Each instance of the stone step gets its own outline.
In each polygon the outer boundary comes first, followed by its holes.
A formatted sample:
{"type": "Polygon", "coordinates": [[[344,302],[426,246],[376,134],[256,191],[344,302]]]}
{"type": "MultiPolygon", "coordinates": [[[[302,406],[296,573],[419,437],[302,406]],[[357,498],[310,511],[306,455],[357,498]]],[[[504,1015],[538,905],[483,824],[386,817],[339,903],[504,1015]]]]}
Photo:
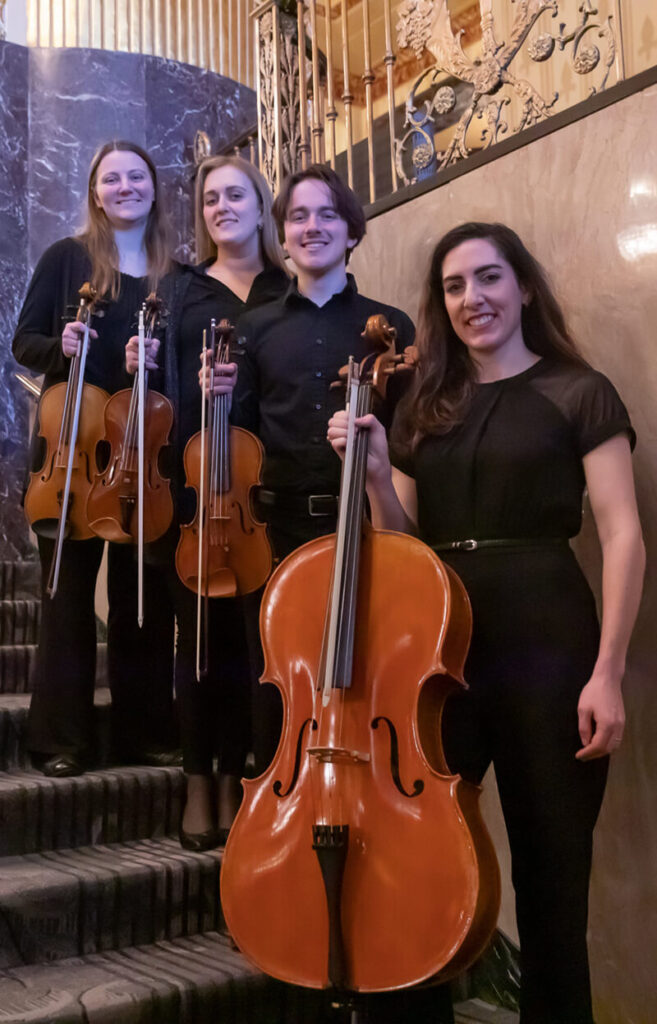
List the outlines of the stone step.
{"type": "MultiPolygon", "coordinates": [[[[259,973],[234,948],[228,937],[215,931],[152,944],[0,971],[0,1024],[150,1024],[330,1024],[345,1020],[330,1012],[330,997],[325,993],[283,985],[259,973]]],[[[517,1024],[518,1015],[476,999],[455,1006],[455,1024],[517,1024]]]]}
{"type": "Polygon", "coordinates": [[[16,562],[0,561],[0,600],[26,600],[38,598],[40,591],[40,579],[41,575],[40,564],[35,551],[35,558],[16,562]]]}
{"type": "Polygon", "coordinates": [[[227,937],[213,931],[205,934],[35,965],[0,971],[0,1024],[101,1024],[324,1024],[335,1019],[324,1014],[329,1002],[327,994],[283,985],[259,973],[236,951],[227,937]]]}
{"type": "Polygon", "coordinates": [[[182,850],[176,838],[165,838],[117,844],[88,846],[66,850],[4,858],[0,862],[0,969],[156,942],[217,929],[221,922],[219,891],[220,851],[197,854],[182,850]]]}
{"type": "Polygon", "coordinates": [[[177,833],[184,795],[184,778],[180,768],[118,767],[90,772],[68,779],[48,779],[38,771],[20,770],[0,773],[0,856],[12,856],[84,846],[154,838],[177,833]]]}
{"type": "MultiPolygon", "coordinates": [[[[0,646],[0,693],[26,693],[32,691],[31,675],[37,651],[36,642],[27,644],[10,644],[6,646],[0,646]]],[[[105,641],[97,644],[96,688],[107,685],[107,646],[105,641]]]]}
{"type": "Polygon", "coordinates": [[[41,605],[40,601],[35,599],[27,600],[6,600],[0,600],[0,646],[36,644],[38,639],[41,605]]]}

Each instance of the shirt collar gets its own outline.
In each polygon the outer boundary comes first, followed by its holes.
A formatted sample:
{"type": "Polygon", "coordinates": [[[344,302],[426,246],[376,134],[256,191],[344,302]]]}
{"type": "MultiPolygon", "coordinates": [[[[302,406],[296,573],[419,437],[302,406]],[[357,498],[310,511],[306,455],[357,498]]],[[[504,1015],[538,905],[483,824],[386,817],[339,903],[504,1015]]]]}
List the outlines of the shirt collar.
{"type": "MultiPolygon", "coordinates": [[[[313,305],[312,301],[298,291],[298,278],[295,276],[291,281],[283,298],[284,303],[297,301],[309,303],[313,305]]],[[[352,274],[347,273],[347,283],[342,291],[334,294],[329,301],[330,302],[342,297],[349,298],[354,295],[358,294],[358,290],[356,280],[352,274]]]]}

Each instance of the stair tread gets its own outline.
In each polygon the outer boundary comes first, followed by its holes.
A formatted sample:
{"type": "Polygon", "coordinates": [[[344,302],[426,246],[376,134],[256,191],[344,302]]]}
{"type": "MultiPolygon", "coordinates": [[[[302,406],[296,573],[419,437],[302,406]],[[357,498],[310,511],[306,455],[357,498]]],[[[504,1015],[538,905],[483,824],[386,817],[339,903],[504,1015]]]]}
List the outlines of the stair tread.
{"type": "Polygon", "coordinates": [[[0,1023],[5,1024],[22,1024],[27,1021],[57,1023],[117,1021],[124,1011],[126,1021],[146,1021],[150,1024],[165,1020],[171,1023],[187,1021],[190,1004],[203,999],[222,1015],[210,1018],[218,1024],[236,1024],[245,1018],[240,1016],[238,989],[255,984],[266,991],[273,983],[251,966],[233,946],[229,938],[216,932],[208,933],[40,964],[22,966],[0,972],[0,1023]]]}
{"type": "Polygon", "coordinates": [[[71,778],[49,778],[34,769],[16,768],[0,772],[0,855],[13,856],[41,851],[160,836],[177,828],[183,796],[184,784],[181,767],[120,766],[99,769],[71,778]]]}
{"type": "Polygon", "coordinates": [[[193,853],[182,849],[176,838],[163,837],[4,857],[0,861],[0,967],[7,968],[157,941],[217,928],[220,920],[219,877],[222,850],[193,853]]]}
{"type": "Polygon", "coordinates": [[[140,872],[140,863],[161,866],[164,862],[164,858],[193,863],[200,857],[209,857],[215,860],[221,860],[221,850],[212,850],[199,854],[183,850],[177,839],[168,836],[157,839],[142,839],[119,843],[100,844],[11,856],[0,858],[0,905],[6,895],[19,891],[24,894],[58,883],[67,884],[72,872],[79,872],[80,878],[110,871],[113,875],[140,872]]]}

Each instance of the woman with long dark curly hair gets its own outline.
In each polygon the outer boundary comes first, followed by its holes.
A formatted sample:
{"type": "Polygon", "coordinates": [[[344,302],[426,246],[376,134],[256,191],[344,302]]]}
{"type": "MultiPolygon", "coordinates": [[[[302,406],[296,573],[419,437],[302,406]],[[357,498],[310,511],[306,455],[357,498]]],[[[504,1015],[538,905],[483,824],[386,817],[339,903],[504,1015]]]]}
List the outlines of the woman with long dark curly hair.
{"type": "MultiPolygon", "coordinates": [[[[635,437],[624,406],[610,382],[579,355],[542,269],[512,230],[501,224],[467,223],[448,232],[436,245],[424,293],[417,335],[419,362],[414,384],[397,411],[390,453],[383,429],[371,415],[357,422],[369,432],[368,490],[374,525],[418,534],[463,579],[473,606],[473,636],[465,673],[470,688],[449,698],[442,723],[446,760],[454,772],[478,784],[493,763],[510,843],[521,954],[521,1024],[593,1024],[586,935],[593,830],[603,797],[609,757],[622,740],[624,721],[621,687],[627,649],[640,598],[645,557],[636,506],[630,454],[635,437]],[[602,616],[599,628],[593,596],[568,543],[580,530],[586,488],[602,548],[602,616]]],[[[345,415],[339,413],[329,424],[329,440],[340,453],[346,441],[345,415]]]]}

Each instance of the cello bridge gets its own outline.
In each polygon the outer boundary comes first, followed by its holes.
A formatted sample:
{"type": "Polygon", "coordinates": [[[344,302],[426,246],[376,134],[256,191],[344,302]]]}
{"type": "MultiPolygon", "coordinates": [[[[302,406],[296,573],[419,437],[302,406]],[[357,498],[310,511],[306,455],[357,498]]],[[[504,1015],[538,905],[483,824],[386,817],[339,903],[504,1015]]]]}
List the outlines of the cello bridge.
{"type": "Polygon", "coordinates": [[[370,754],[338,747],[322,746],[307,747],[307,753],[321,763],[352,764],[366,764],[370,762],[371,758],[370,754]]]}

